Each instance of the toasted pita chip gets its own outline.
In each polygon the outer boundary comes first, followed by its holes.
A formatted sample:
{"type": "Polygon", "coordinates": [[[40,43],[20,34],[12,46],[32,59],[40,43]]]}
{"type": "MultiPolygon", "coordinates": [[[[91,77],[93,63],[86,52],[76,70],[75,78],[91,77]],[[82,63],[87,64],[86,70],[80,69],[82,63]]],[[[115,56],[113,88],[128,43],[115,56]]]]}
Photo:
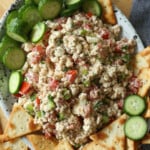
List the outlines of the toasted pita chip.
{"type": "Polygon", "coordinates": [[[147,102],[146,100],[147,106],[147,108],[145,113],[144,114],[144,118],[150,118],[150,97],[147,97],[147,102]]]}
{"type": "Polygon", "coordinates": [[[28,150],[28,146],[20,139],[17,139],[7,142],[0,143],[0,149],[3,150],[28,150]]]}
{"type": "Polygon", "coordinates": [[[82,150],[115,150],[113,148],[109,147],[106,145],[102,143],[99,143],[94,141],[92,142],[91,142],[85,145],[82,150]]]}
{"type": "Polygon", "coordinates": [[[111,0],[97,0],[99,1],[101,5],[103,10],[102,14],[102,18],[104,21],[105,22],[113,25],[117,23],[116,17],[114,12],[111,0]]]}
{"type": "Polygon", "coordinates": [[[0,135],[0,139],[1,143],[3,141],[8,141],[22,136],[33,132],[36,131],[40,130],[42,128],[38,125],[35,125],[33,120],[32,116],[29,115],[22,107],[18,105],[14,105],[13,109],[10,115],[10,117],[7,124],[3,135],[0,135]]]}
{"type": "Polygon", "coordinates": [[[142,70],[140,69],[146,68],[150,68],[150,46],[148,47],[147,47],[136,55],[134,60],[132,61],[134,61],[133,66],[134,64],[134,70],[135,74],[137,74],[142,70]]]}
{"type": "Polygon", "coordinates": [[[96,142],[99,143],[103,143],[101,144],[107,145],[112,148],[119,150],[124,150],[125,148],[125,139],[124,128],[123,130],[124,123],[127,117],[125,114],[123,115],[109,125],[104,128],[99,132],[90,136],[90,140],[91,139],[96,142]]]}
{"type": "Polygon", "coordinates": [[[73,148],[68,141],[64,140],[60,140],[62,141],[59,141],[58,145],[56,146],[54,150],[73,150],[73,148]]]}
{"type": "Polygon", "coordinates": [[[126,150],[137,150],[138,148],[138,144],[140,144],[136,141],[131,140],[127,138],[126,143],[127,141],[126,146],[127,146],[126,150]]]}
{"type": "Polygon", "coordinates": [[[150,134],[147,134],[141,142],[143,144],[150,144],[150,134]]]}
{"type": "Polygon", "coordinates": [[[138,77],[142,83],[142,85],[139,89],[138,94],[143,97],[146,96],[147,93],[150,87],[150,68],[145,68],[141,69],[141,70],[138,76],[138,77]]]}
{"type": "Polygon", "coordinates": [[[30,134],[26,136],[29,141],[30,141],[33,146],[34,149],[37,150],[54,150],[56,146],[58,143],[54,138],[52,139],[46,139],[44,135],[42,134],[30,134]]]}

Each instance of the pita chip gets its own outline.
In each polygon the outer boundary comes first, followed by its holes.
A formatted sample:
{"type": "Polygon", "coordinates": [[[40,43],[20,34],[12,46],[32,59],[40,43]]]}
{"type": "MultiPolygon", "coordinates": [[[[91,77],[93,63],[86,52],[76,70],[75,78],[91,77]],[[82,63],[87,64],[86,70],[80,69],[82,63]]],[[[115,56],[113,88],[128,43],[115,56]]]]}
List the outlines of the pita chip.
{"type": "Polygon", "coordinates": [[[59,141],[59,142],[55,149],[53,150],[74,150],[70,143],[66,140],[63,140],[59,141]]]}
{"type": "Polygon", "coordinates": [[[143,50],[137,54],[136,55],[134,61],[134,65],[133,63],[134,67],[134,70],[137,75],[139,73],[141,69],[146,68],[150,68],[150,46],[148,47],[147,47],[143,50]]]}
{"type": "Polygon", "coordinates": [[[114,25],[117,23],[116,17],[114,12],[113,7],[111,0],[98,0],[100,3],[102,7],[102,20],[107,23],[114,25]]]}
{"type": "Polygon", "coordinates": [[[138,94],[139,95],[142,97],[146,96],[147,93],[150,87],[150,68],[143,68],[142,70],[141,68],[139,75],[138,76],[138,80],[139,78],[142,83],[142,85],[139,89],[138,94]]]}
{"type": "Polygon", "coordinates": [[[150,118],[150,97],[148,97],[146,101],[147,105],[147,108],[144,114],[144,118],[150,118]]]}
{"type": "Polygon", "coordinates": [[[13,109],[10,115],[10,117],[7,124],[3,135],[0,135],[0,142],[7,141],[14,139],[18,137],[20,137],[30,133],[32,133],[41,129],[41,126],[34,124],[34,120],[33,120],[32,116],[29,115],[22,107],[18,105],[14,105],[13,109]]]}
{"type": "Polygon", "coordinates": [[[12,140],[7,142],[0,143],[0,146],[1,150],[28,150],[28,146],[20,139],[14,139],[16,140],[12,140]]]}
{"type": "Polygon", "coordinates": [[[82,150],[115,150],[112,148],[107,146],[107,145],[93,141],[89,143],[84,146],[82,150]]]}
{"type": "Polygon", "coordinates": [[[125,146],[126,142],[125,142],[126,140],[124,132],[124,124],[126,120],[127,116],[124,114],[121,116],[116,120],[107,126],[97,133],[90,136],[90,139],[96,142],[96,143],[100,143],[105,145],[109,145],[109,147],[110,147],[117,150],[125,150],[125,146]]]}
{"type": "Polygon", "coordinates": [[[54,150],[56,146],[58,143],[54,138],[50,139],[45,138],[45,136],[44,135],[40,133],[41,134],[35,133],[37,134],[33,133],[35,134],[30,134],[26,136],[29,141],[30,141],[32,145],[35,150],[54,150]]]}
{"type": "Polygon", "coordinates": [[[126,141],[126,146],[127,146],[126,150],[137,150],[138,148],[138,142],[136,141],[131,140],[127,138],[126,141]]]}

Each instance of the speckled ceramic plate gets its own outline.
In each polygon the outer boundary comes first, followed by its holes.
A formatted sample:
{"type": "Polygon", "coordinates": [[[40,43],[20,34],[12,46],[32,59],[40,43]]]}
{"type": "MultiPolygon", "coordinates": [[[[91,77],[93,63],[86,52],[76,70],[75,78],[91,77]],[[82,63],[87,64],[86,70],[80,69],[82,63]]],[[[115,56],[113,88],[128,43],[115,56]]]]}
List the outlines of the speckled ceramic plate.
{"type": "MultiPolygon", "coordinates": [[[[6,116],[7,117],[8,117],[12,107],[15,101],[15,99],[9,95],[8,90],[8,80],[9,72],[1,63],[0,66],[0,105],[6,116]]],[[[122,35],[123,37],[127,37],[129,39],[135,39],[137,42],[137,51],[139,51],[143,49],[144,47],[142,43],[142,42],[131,24],[128,20],[122,13],[118,8],[114,7],[114,10],[117,17],[118,24],[122,26],[122,35]]],[[[13,10],[20,7],[23,2],[23,0],[16,0],[16,2],[15,3],[11,5],[10,9],[6,12],[0,21],[0,40],[2,37],[5,33],[5,20],[8,14],[13,10]]],[[[30,146],[28,147],[31,147],[29,143],[26,143],[30,146]]],[[[26,140],[25,142],[27,142],[26,140]]]]}

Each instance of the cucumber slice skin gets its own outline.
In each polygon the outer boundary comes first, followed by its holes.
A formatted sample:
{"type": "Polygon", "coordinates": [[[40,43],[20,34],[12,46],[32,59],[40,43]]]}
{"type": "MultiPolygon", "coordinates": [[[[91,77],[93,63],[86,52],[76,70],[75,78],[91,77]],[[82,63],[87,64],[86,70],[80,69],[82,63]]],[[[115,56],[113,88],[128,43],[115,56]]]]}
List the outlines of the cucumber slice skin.
{"type": "Polygon", "coordinates": [[[40,1],[41,0],[34,0],[35,4],[37,4],[38,5],[40,1]]]}
{"type": "Polygon", "coordinates": [[[2,62],[3,58],[4,55],[7,50],[8,49],[12,47],[19,47],[20,45],[20,43],[10,38],[9,36],[5,35],[2,39],[1,43],[0,44],[0,62],[2,62]]]}
{"type": "Polygon", "coordinates": [[[59,14],[61,10],[62,6],[62,2],[59,0],[41,0],[39,3],[38,8],[40,12],[42,17],[46,20],[48,19],[52,19],[56,18],[59,14]]]}
{"type": "Polygon", "coordinates": [[[12,10],[14,11],[11,11],[7,17],[6,22],[6,24],[9,24],[10,23],[12,19],[16,18],[18,15],[18,11],[16,10],[12,10]]]}
{"type": "Polygon", "coordinates": [[[125,123],[124,128],[124,132],[127,137],[132,140],[139,140],[143,138],[147,132],[148,128],[148,127],[147,123],[143,117],[139,116],[133,116],[129,118],[125,123]]]}
{"type": "Polygon", "coordinates": [[[24,6],[20,12],[19,14],[21,18],[24,22],[27,22],[29,27],[30,27],[30,29],[38,22],[42,21],[42,18],[39,11],[37,7],[33,5],[26,5],[28,6],[24,6]]]}
{"type": "Polygon", "coordinates": [[[95,15],[99,17],[101,16],[102,12],[102,8],[100,4],[97,0],[87,0],[82,3],[82,7],[83,11],[87,13],[90,12],[94,15],[95,15]]]}
{"type": "Polygon", "coordinates": [[[25,0],[25,5],[32,5],[36,3],[32,0],[25,0]]]}
{"type": "Polygon", "coordinates": [[[44,35],[45,31],[46,31],[46,27],[45,23],[41,22],[38,23],[33,27],[31,35],[31,41],[34,43],[36,43],[40,41],[44,35]]]}
{"type": "Polygon", "coordinates": [[[19,92],[20,87],[23,80],[23,76],[20,71],[15,71],[11,72],[11,73],[9,77],[8,88],[9,86],[9,91],[11,94],[15,94],[19,92]]]}
{"type": "Polygon", "coordinates": [[[28,26],[27,23],[18,18],[14,18],[14,20],[13,18],[9,24],[8,23],[6,28],[7,32],[6,30],[8,36],[17,41],[22,42],[26,42],[28,38],[27,37],[28,30],[27,29],[28,26]]]}
{"type": "Polygon", "coordinates": [[[72,9],[79,9],[82,5],[82,1],[84,0],[66,0],[65,3],[67,7],[67,8],[72,9]]]}
{"type": "Polygon", "coordinates": [[[62,10],[60,15],[63,17],[68,17],[72,15],[75,11],[74,9],[66,9],[62,10]]]}
{"type": "Polygon", "coordinates": [[[146,104],[145,100],[141,97],[137,95],[131,95],[127,97],[124,101],[124,103],[123,107],[124,111],[125,112],[129,115],[133,116],[140,115],[143,113],[146,108],[146,104]]]}
{"type": "Polygon", "coordinates": [[[24,65],[26,58],[26,56],[23,50],[19,48],[11,48],[6,51],[4,56],[3,57],[3,62],[6,67],[11,70],[15,70],[22,69],[20,68],[24,65]]]}

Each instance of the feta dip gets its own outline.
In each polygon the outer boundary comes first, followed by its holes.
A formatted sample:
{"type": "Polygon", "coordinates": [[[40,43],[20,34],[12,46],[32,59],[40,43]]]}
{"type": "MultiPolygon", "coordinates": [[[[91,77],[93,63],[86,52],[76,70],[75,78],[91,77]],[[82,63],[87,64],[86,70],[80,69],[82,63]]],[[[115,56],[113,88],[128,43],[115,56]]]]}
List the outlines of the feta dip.
{"type": "Polygon", "coordinates": [[[70,17],[63,17],[50,21],[45,21],[47,28],[47,30],[42,40],[38,44],[28,43],[24,43],[22,46],[27,55],[26,61],[22,69],[25,79],[26,84],[30,84],[30,89],[24,93],[22,97],[19,97],[18,103],[20,103],[34,118],[35,123],[40,124],[43,129],[43,133],[49,138],[54,135],[58,139],[67,139],[70,143],[76,147],[83,145],[89,141],[89,136],[104,127],[105,125],[121,115],[123,102],[125,97],[130,94],[137,93],[139,83],[132,70],[131,63],[134,54],[135,46],[135,41],[124,38],[120,38],[120,25],[107,25],[102,22],[101,19],[93,15],[89,16],[87,14],[78,12],[70,17]]]}

